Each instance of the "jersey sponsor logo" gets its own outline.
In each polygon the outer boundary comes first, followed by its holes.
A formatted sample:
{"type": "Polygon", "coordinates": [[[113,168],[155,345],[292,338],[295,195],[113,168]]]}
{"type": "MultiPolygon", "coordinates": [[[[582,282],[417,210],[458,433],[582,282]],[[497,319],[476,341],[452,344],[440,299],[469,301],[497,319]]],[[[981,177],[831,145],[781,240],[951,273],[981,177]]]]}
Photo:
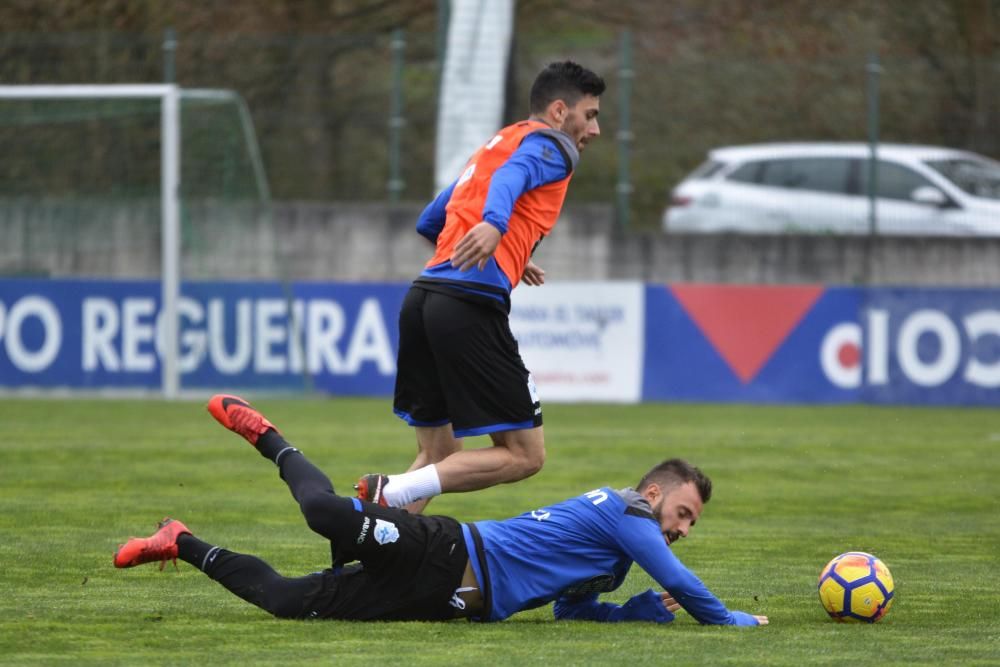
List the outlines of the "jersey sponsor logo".
{"type": "Polygon", "coordinates": [[[398,529],[394,523],[380,519],[376,519],[373,535],[375,539],[378,543],[383,545],[396,542],[399,538],[400,534],[398,529]]]}
{"type": "Polygon", "coordinates": [[[595,489],[584,494],[584,496],[590,500],[594,506],[598,505],[602,503],[608,499],[608,494],[601,489],[595,489]]]}
{"type": "Polygon", "coordinates": [[[546,520],[551,517],[551,513],[543,508],[541,509],[534,510],[531,512],[531,516],[538,521],[542,521],[546,520]]]}
{"type": "Polygon", "coordinates": [[[360,533],[356,540],[356,544],[361,544],[367,536],[370,525],[370,518],[366,516],[364,519],[360,533]]]}

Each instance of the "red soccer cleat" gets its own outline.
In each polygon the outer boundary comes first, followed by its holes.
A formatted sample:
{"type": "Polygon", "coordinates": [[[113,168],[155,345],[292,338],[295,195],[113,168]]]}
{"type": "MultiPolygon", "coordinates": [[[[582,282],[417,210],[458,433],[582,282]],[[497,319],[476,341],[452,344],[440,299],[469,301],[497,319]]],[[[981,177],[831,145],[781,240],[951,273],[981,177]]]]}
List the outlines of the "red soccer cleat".
{"type": "Polygon", "coordinates": [[[226,428],[244,437],[250,444],[255,446],[260,436],[270,429],[277,431],[273,424],[247,402],[238,396],[223,394],[217,394],[212,397],[207,405],[207,409],[216,420],[226,428]]]}
{"type": "Polygon", "coordinates": [[[183,523],[166,517],[158,526],[158,530],[151,536],[147,538],[130,538],[124,545],[120,545],[114,556],[114,565],[118,568],[128,568],[155,561],[161,561],[160,570],[163,570],[167,561],[172,560],[175,566],[178,552],[177,539],[181,534],[191,534],[183,523]]]}
{"type": "Polygon", "coordinates": [[[384,496],[384,488],[389,479],[388,476],[381,474],[368,474],[361,477],[353,487],[357,492],[356,497],[361,500],[367,501],[383,507],[388,507],[388,503],[384,496]]]}

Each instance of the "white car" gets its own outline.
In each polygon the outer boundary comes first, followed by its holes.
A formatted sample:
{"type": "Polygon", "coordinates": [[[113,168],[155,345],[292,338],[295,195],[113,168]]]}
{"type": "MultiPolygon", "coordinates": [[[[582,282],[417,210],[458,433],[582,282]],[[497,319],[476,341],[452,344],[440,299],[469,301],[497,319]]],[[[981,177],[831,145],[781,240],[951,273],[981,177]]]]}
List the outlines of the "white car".
{"type": "MultiPolygon", "coordinates": [[[[821,233],[866,234],[870,231],[870,203],[869,192],[870,146],[864,143],[777,143],[719,148],[709,152],[708,159],[675,188],[662,220],[667,232],[821,233]]],[[[877,149],[875,233],[915,235],[1000,235],[1000,162],[966,151],[930,146],[879,144],[877,149]]]]}

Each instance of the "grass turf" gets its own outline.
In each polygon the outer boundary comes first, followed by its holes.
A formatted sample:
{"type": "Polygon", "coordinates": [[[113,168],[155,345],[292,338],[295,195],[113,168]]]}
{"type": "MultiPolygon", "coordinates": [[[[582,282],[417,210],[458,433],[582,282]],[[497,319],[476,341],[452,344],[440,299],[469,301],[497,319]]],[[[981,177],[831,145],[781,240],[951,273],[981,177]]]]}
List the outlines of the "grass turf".
{"type": "MultiPolygon", "coordinates": [[[[164,515],[182,519],[200,537],[238,551],[257,554],[290,576],[326,567],[329,546],[308,530],[273,467],[191,402],[4,399],[0,408],[0,662],[19,664],[329,664],[351,660],[371,664],[708,664],[998,664],[1000,658],[1000,512],[1000,421],[992,410],[858,407],[774,407],[671,405],[546,405],[548,463],[539,475],[516,484],[436,499],[430,510],[466,520],[501,517],[544,506],[602,485],[629,486],[650,466],[671,455],[688,458],[714,477],[715,493],[691,537],[674,546],[679,556],[729,607],[771,616],[768,628],[701,627],[682,612],[671,626],[553,622],[550,607],[524,612],[500,624],[299,622],[276,620],[229,594],[189,566],[114,570],[111,553],[125,536],[149,534],[164,515]],[[897,598],[887,618],[874,626],[837,624],[828,619],[818,603],[815,579],[828,558],[851,549],[880,555],[895,575],[897,598]]],[[[346,492],[361,472],[403,470],[416,450],[410,431],[391,415],[386,400],[259,399],[254,402],[346,492]]],[[[654,583],[635,567],[623,587],[604,598],[620,602],[654,583]]]]}

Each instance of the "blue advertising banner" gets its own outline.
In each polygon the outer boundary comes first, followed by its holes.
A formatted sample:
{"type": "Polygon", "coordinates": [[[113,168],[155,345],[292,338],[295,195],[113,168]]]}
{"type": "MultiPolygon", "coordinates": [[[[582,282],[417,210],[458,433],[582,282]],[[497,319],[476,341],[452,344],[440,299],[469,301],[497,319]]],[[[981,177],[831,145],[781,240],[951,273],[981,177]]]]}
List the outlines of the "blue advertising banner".
{"type": "MultiPolygon", "coordinates": [[[[181,384],[184,389],[231,387],[270,389],[298,389],[306,386],[331,393],[354,395],[387,395],[393,392],[397,338],[396,317],[407,286],[398,284],[295,283],[287,289],[274,282],[183,283],[178,308],[180,324],[179,353],[181,384]]],[[[132,388],[155,389],[160,386],[159,283],[154,281],[0,280],[0,387],[132,388]]]]}
{"type": "Polygon", "coordinates": [[[867,289],[865,308],[857,324],[865,349],[862,383],[863,401],[874,403],[936,404],[963,405],[1000,405],[1000,294],[997,290],[945,289],[896,289],[867,289]]]}
{"type": "MultiPolygon", "coordinates": [[[[523,340],[525,360],[535,354],[538,342],[548,345],[529,367],[537,371],[542,400],[665,400],[776,403],[845,403],[965,405],[1000,405],[1000,291],[985,289],[869,288],[802,286],[608,284],[600,289],[593,285],[551,285],[516,299],[511,325],[523,340]],[[560,340],[604,340],[600,346],[565,346],[560,340]],[[604,316],[621,312],[613,321],[604,316]]],[[[179,306],[179,362],[182,389],[316,390],[341,395],[391,396],[393,390],[397,343],[397,315],[408,285],[364,283],[184,282],[179,306]]],[[[159,282],[150,281],[22,280],[0,279],[0,388],[138,389],[155,391],[160,387],[159,282]]]]}
{"type": "Polygon", "coordinates": [[[160,382],[158,356],[155,349],[155,318],[159,308],[159,282],[4,280],[0,282],[0,386],[13,386],[91,388],[156,388],[160,382]]]}
{"type": "Polygon", "coordinates": [[[646,346],[642,396],[644,400],[674,400],[804,403],[854,402],[955,405],[1000,405],[1000,292],[985,289],[829,288],[818,286],[647,285],[645,333],[646,346]]]}

